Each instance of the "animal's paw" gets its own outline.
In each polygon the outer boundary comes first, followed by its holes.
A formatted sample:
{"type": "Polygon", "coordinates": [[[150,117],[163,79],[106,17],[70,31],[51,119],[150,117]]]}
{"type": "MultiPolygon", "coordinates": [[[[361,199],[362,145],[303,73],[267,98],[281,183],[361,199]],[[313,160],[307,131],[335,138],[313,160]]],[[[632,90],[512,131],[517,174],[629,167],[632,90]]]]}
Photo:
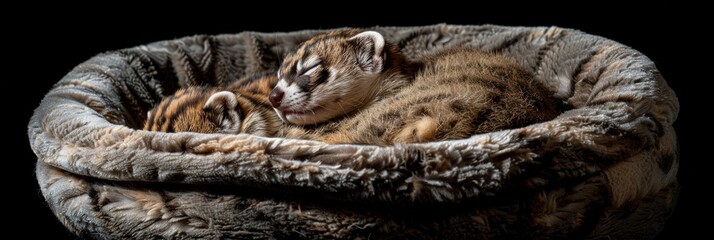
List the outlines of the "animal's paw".
{"type": "Polygon", "coordinates": [[[398,143],[412,143],[433,141],[436,137],[437,128],[438,124],[434,118],[427,116],[425,116],[420,119],[414,122],[405,125],[405,127],[394,137],[393,142],[398,143]]]}

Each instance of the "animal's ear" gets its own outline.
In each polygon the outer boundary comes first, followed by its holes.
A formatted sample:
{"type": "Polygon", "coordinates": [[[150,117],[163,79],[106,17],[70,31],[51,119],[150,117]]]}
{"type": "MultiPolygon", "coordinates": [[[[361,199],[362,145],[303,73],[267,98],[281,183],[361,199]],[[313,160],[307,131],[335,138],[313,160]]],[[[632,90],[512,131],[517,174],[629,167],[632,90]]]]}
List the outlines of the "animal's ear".
{"type": "Polygon", "coordinates": [[[385,41],[382,35],[375,31],[366,31],[357,34],[349,39],[350,41],[354,43],[357,48],[357,52],[358,62],[360,66],[364,71],[372,73],[378,73],[382,71],[384,67],[384,59],[383,52],[385,45],[385,41]]]}
{"type": "Polygon", "coordinates": [[[212,119],[223,133],[238,133],[241,124],[240,113],[238,108],[237,96],[233,92],[227,91],[221,91],[210,96],[203,107],[204,111],[212,112],[214,117],[212,119]]]}

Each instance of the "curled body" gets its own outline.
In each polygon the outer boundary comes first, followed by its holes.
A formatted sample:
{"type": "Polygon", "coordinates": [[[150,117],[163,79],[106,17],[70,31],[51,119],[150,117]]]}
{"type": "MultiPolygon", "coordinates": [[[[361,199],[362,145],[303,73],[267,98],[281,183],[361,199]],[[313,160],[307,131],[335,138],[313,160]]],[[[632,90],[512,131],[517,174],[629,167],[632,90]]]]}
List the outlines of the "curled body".
{"type": "Polygon", "coordinates": [[[164,98],[149,112],[143,130],[169,132],[227,133],[231,134],[244,133],[270,137],[279,135],[283,122],[278,118],[270,105],[267,97],[277,81],[273,74],[257,74],[238,81],[231,85],[223,87],[210,87],[194,86],[181,89],[172,95],[164,98]]]}
{"type": "Polygon", "coordinates": [[[558,115],[551,94],[535,81],[532,74],[507,57],[467,48],[445,49],[423,57],[416,62],[411,62],[377,32],[350,29],[320,34],[301,44],[297,50],[285,58],[277,74],[261,74],[222,89],[193,87],[176,93],[193,96],[184,100],[177,95],[166,98],[150,112],[145,130],[235,133],[246,133],[267,136],[318,140],[330,143],[389,145],[397,143],[412,143],[466,138],[474,134],[524,126],[551,119],[558,115]],[[185,102],[189,107],[171,106],[185,102]]]}
{"type": "Polygon", "coordinates": [[[439,52],[424,59],[422,67],[410,85],[404,87],[396,94],[371,107],[362,110],[353,117],[341,121],[330,128],[320,128],[331,132],[320,133],[324,141],[332,143],[351,143],[385,145],[459,139],[470,137],[475,134],[520,127],[539,122],[550,120],[559,114],[555,107],[555,103],[550,94],[534,80],[533,75],[506,57],[466,48],[456,48],[439,52]]]}
{"type": "Polygon", "coordinates": [[[378,32],[349,29],[331,32],[316,36],[300,45],[297,50],[285,58],[278,72],[279,82],[270,95],[270,102],[283,121],[298,125],[306,125],[311,136],[330,143],[348,143],[384,145],[466,138],[474,134],[524,126],[551,119],[559,114],[551,94],[534,80],[534,76],[514,61],[502,55],[483,52],[472,48],[463,47],[442,49],[421,57],[416,61],[412,62],[378,32]]]}

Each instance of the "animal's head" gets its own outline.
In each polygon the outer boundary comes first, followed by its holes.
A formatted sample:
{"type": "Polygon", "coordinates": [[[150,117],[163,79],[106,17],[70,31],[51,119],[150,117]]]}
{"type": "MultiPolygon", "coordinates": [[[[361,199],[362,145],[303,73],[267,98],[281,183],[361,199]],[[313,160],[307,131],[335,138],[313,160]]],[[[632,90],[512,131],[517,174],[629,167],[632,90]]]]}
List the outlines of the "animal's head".
{"type": "Polygon", "coordinates": [[[301,125],[316,124],[337,117],[345,115],[362,107],[374,97],[379,86],[377,82],[385,73],[385,68],[390,66],[387,58],[399,58],[397,49],[387,42],[380,33],[373,31],[347,30],[341,30],[318,35],[302,43],[295,52],[290,53],[283,61],[278,73],[279,82],[270,95],[269,99],[275,110],[283,121],[301,125]]]}
{"type": "Polygon", "coordinates": [[[188,132],[211,133],[240,133],[242,125],[246,116],[251,110],[250,104],[244,103],[245,99],[242,99],[234,93],[229,91],[218,91],[210,88],[194,87],[191,87],[177,91],[174,95],[165,98],[155,107],[149,111],[144,130],[168,132],[188,132]]]}

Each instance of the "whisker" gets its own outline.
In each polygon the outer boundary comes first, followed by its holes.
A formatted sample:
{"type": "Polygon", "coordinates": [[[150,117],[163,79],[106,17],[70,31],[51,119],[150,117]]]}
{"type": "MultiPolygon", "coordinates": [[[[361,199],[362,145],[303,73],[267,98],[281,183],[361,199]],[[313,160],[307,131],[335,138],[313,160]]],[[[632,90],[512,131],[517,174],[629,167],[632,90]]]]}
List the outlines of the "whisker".
{"type": "Polygon", "coordinates": [[[338,105],[342,111],[343,114],[347,114],[346,110],[344,108],[340,102],[337,102],[338,105]]]}

